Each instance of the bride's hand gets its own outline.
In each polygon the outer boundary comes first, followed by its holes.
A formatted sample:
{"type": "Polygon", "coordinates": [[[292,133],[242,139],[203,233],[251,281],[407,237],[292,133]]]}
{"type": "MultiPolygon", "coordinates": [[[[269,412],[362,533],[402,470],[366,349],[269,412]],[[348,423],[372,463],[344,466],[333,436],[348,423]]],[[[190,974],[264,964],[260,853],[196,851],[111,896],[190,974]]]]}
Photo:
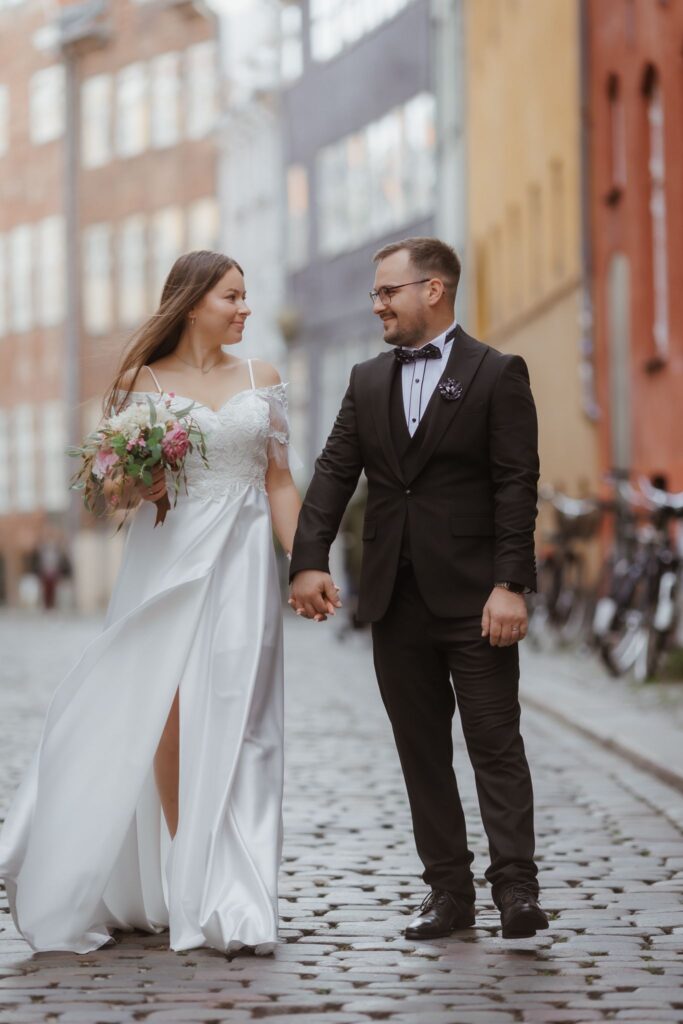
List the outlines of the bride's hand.
{"type": "Polygon", "coordinates": [[[166,482],[164,469],[160,466],[156,466],[152,471],[152,484],[147,486],[141,482],[137,482],[137,489],[143,499],[155,502],[161,499],[167,492],[166,482]]]}

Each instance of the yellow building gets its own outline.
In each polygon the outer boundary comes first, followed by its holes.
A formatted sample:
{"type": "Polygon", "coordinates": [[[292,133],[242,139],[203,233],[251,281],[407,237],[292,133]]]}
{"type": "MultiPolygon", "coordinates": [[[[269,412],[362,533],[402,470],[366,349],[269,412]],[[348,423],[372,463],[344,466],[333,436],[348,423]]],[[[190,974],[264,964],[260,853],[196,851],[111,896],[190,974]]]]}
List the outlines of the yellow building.
{"type": "Polygon", "coordinates": [[[596,431],[590,408],[590,363],[582,359],[582,305],[581,134],[580,101],[581,90],[579,0],[465,0],[468,246],[470,327],[475,335],[497,348],[522,355],[528,363],[540,419],[541,479],[576,495],[595,490],[597,482],[596,431]]]}

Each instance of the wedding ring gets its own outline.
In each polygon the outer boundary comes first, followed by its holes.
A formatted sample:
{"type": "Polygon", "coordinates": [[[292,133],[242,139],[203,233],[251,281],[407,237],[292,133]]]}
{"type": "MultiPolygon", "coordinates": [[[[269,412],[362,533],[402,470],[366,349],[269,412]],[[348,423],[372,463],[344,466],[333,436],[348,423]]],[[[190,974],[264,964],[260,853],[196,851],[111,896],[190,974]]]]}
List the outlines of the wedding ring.
{"type": "Polygon", "coordinates": [[[518,632],[520,631],[518,626],[513,626],[512,628],[512,632],[518,632]]]}

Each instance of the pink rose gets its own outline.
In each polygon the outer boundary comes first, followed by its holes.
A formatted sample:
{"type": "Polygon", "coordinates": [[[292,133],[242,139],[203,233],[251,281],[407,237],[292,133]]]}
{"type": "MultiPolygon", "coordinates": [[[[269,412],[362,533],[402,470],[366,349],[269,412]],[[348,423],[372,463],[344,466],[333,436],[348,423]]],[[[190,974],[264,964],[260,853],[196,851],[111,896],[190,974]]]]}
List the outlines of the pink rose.
{"type": "Polygon", "coordinates": [[[119,459],[118,455],[110,449],[100,449],[95,458],[92,471],[93,475],[99,479],[103,479],[108,473],[111,468],[118,463],[119,459]]]}
{"type": "Polygon", "coordinates": [[[189,437],[187,431],[177,422],[166,434],[162,441],[162,449],[167,460],[171,465],[182,461],[187,451],[189,444],[189,437]]]}

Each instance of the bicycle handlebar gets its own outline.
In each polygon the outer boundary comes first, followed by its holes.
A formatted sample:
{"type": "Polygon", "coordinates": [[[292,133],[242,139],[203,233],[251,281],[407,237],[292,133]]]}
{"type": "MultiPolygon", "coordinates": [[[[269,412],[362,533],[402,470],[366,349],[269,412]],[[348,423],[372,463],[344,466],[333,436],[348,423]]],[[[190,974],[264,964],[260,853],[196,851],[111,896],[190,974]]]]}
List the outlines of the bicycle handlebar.
{"type": "Polygon", "coordinates": [[[558,491],[551,484],[544,484],[539,489],[540,500],[549,502],[562,514],[569,518],[578,518],[601,510],[601,502],[597,499],[578,499],[572,498],[558,491]]]}

